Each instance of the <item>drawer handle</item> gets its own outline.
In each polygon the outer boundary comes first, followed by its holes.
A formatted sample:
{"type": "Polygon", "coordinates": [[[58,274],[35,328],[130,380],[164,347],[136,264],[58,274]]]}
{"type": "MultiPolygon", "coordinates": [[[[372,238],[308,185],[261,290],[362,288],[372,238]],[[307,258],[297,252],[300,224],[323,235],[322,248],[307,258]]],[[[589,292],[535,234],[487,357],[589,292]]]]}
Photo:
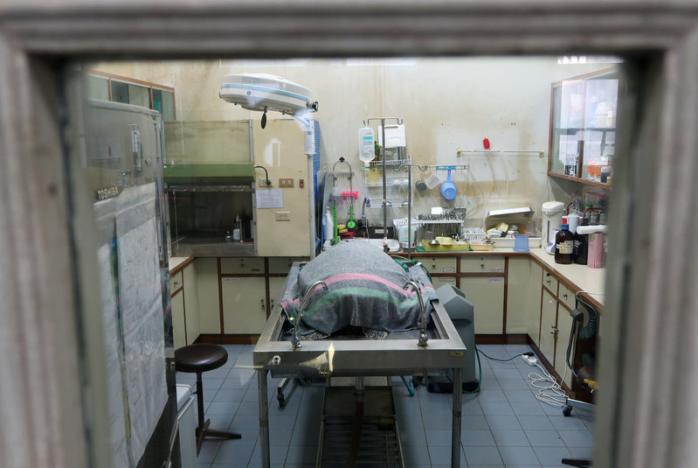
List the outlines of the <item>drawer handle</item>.
{"type": "Polygon", "coordinates": [[[568,299],[568,294],[566,293],[564,293],[563,296],[564,299],[568,299]]]}

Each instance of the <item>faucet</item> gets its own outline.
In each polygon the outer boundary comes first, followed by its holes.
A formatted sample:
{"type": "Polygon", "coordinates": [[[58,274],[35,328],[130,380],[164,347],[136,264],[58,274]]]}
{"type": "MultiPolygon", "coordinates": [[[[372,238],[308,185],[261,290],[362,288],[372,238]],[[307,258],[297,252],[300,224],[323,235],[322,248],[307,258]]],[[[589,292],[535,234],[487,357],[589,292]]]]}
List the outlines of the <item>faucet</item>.
{"type": "Polygon", "coordinates": [[[370,234],[368,226],[368,223],[366,215],[366,207],[371,205],[370,204],[370,200],[366,197],[365,196],[362,203],[361,216],[362,227],[363,226],[366,234],[366,238],[370,238],[370,234]]]}
{"type": "Polygon", "coordinates": [[[322,286],[326,292],[328,289],[328,287],[324,281],[320,280],[321,281],[317,281],[310,286],[306,292],[303,298],[295,321],[292,339],[292,349],[297,349],[302,346],[300,338],[298,333],[301,320],[302,320],[303,313],[310,299],[311,293],[318,286],[322,286]]]}
{"type": "Polygon", "coordinates": [[[409,280],[404,286],[404,289],[414,289],[417,295],[420,307],[420,314],[418,320],[419,331],[419,335],[418,346],[422,347],[426,347],[428,342],[427,325],[428,320],[427,313],[427,309],[424,303],[419,284],[413,280],[409,280]]]}

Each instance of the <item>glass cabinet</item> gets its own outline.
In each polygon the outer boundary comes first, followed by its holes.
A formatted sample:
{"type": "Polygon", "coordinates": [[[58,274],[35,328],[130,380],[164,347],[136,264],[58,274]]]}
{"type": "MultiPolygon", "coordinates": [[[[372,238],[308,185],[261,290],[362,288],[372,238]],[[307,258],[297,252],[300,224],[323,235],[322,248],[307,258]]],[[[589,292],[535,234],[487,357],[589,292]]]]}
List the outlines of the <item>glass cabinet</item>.
{"type": "Polygon", "coordinates": [[[617,71],[613,68],[553,83],[551,93],[551,119],[548,175],[591,185],[606,186],[610,184],[613,176],[612,163],[615,155],[616,123],[619,83],[617,71]]]}

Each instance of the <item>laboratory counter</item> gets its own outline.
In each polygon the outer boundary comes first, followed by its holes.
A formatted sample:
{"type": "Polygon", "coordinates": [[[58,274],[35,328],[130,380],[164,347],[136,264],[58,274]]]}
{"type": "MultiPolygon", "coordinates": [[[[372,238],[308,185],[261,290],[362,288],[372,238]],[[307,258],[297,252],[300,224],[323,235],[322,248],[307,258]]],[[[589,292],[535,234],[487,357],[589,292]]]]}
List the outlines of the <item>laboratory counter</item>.
{"type": "Polygon", "coordinates": [[[568,265],[555,263],[554,256],[549,254],[543,249],[538,248],[536,249],[531,249],[530,254],[532,258],[544,267],[551,271],[559,278],[569,283],[575,289],[579,290],[580,294],[588,298],[602,311],[604,299],[605,268],[591,268],[585,265],[571,264],[568,265]]]}
{"type": "MultiPolygon", "coordinates": [[[[583,265],[574,264],[566,265],[556,263],[554,257],[541,248],[531,248],[529,252],[518,252],[511,248],[496,248],[489,251],[479,251],[415,252],[411,253],[411,258],[452,258],[457,257],[466,258],[475,257],[480,258],[503,257],[526,257],[530,258],[542,267],[553,274],[558,280],[574,291],[578,291],[580,295],[588,300],[602,312],[604,301],[604,288],[605,268],[596,269],[583,265]]],[[[393,255],[406,257],[410,256],[408,252],[401,251],[393,255]]]]}
{"type": "Polygon", "coordinates": [[[180,271],[194,261],[194,256],[184,256],[182,257],[170,257],[168,266],[170,275],[173,275],[180,271]]]}

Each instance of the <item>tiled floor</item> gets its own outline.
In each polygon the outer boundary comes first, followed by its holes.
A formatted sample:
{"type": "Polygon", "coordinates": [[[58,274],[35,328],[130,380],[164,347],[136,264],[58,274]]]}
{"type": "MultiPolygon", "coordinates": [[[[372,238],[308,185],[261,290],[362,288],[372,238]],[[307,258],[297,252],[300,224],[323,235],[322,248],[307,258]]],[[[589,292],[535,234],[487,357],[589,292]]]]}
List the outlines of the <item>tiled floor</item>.
{"type": "MultiPolygon", "coordinates": [[[[578,411],[568,418],[562,416],[561,409],[538,403],[527,383],[526,377],[531,368],[519,358],[509,363],[495,362],[482,358],[483,383],[480,395],[463,395],[462,439],[462,467],[559,467],[562,457],[590,458],[592,441],[590,415],[578,411]]],[[[224,367],[205,374],[204,385],[207,417],[211,419],[211,428],[228,429],[242,434],[242,440],[220,442],[205,441],[199,456],[200,468],[259,467],[257,383],[251,364],[253,346],[226,346],[230,359],[224,367]]],[[[399,380],[394,383],[396,389],[398,420],[407,465],[414,467],[450,467],[450,440],[451,402],[450,395],[430,394],[421,386],[416,395],[410,398],[399,380]]],[[[272,467],[312,467],[318,441],[320,406],[323,389],[318,387],[297,388],[285,409],[279,409],[273,394],[277,382],[269,380],[272,467]]],[[[480,348],[494,357],[504,357],[530,350],[527,346],[503,346],[488,345],[480,348]]],[[[179,383],[194,383],[192,374],[177,374],[179,383]]]]}

